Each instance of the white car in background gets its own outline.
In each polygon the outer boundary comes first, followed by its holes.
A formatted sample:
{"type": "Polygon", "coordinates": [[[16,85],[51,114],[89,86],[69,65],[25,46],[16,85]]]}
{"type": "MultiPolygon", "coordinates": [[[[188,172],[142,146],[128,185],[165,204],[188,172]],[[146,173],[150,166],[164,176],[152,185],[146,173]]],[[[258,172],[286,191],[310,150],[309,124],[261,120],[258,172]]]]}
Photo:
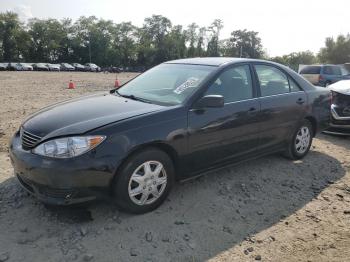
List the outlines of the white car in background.
{"type": "Polygon", "coordinates": [[[95,64],[91,63],[86,63],[85,66],[85,70],[89,72],[100,72],[101,70],[101,68],[95,64]]]}
{"type": "Polygon", "coordinates": [[[49,71],[60,71],[61,70],[61,66],[58,64],[46,64],[47,68],[48,66],[49,71]]]}
{"type": "Polygon", "coordinates": [[[331,111],[330,128],[323,132],[336,135],[343,135],[350,136],[350,80],[341,80],[327,87],[331,92],[331,111]]]}

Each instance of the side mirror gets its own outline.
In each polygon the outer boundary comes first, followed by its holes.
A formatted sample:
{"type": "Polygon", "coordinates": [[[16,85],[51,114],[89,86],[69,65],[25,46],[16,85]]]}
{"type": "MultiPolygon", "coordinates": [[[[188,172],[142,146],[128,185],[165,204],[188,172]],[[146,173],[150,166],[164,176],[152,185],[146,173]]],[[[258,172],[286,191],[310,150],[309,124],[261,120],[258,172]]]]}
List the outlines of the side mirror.
{"type": "Polygon", "coordinates": [[[214,108],[219,108],[224,106],[224,100],[223,96],[219,95],[207,95],[198,100],[196,104],[195,105],[195,109],[214,108]]]}

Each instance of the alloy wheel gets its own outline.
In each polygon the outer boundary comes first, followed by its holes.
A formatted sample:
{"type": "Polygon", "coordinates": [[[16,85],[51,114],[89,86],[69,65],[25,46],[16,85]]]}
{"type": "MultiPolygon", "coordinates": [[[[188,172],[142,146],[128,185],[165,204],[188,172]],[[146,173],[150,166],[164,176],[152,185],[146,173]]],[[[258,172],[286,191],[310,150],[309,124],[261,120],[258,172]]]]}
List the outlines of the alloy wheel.
{"type": "Polygon", "coordinates": [[[154,202],[164,193],[167,183],[167,176],[166,172],[162,163],[158,161],[147,161],[142,164],[138,167],[134,171],[130,178],[128,188],[128,193],[130,198],[135,204],[140,205],[146,205],[150,204],[154,202]]]}
{"type": "Polygon", "coordinates": [[[306,126],[302,126],[299,130],[296,136],[295,141],[295,149],[297,153],[302,154],[306,152],[309,147],[311,139],[310,131],[308,127],[306,126]]]}

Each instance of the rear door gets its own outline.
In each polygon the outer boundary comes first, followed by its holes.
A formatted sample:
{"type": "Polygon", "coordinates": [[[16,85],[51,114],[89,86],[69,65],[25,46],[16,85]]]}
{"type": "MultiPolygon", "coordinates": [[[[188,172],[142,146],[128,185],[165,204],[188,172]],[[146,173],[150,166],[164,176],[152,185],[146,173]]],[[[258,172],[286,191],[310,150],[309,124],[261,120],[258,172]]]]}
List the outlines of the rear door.
{"type": "Polygon", "coordinates": [[[307,101],[306,93],[298,86],[294,80],[283,71],[275,66],[264,64],[255,64],[255,70],[259,85],[261,110],[261,117],[263,120],[261,124],[261,133],[260,142],[261,148],[272,147],[278,148],[284,146],[300,121],[306,113],[307,101]]]}

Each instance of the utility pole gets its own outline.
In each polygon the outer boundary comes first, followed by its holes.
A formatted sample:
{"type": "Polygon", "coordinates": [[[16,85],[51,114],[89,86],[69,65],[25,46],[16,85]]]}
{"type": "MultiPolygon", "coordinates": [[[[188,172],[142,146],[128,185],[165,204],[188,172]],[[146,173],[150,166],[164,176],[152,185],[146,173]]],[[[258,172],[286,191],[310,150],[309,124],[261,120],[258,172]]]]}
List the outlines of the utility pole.
{"type": "Polygon", "coordinates": [[[242,46],[240,46],[240,59],[242,56],[242,46]]]}
{"type": "Polygon", "coordinates": [[[91,36],[89,31],[89,58],[91,64],[91,36]]]}

